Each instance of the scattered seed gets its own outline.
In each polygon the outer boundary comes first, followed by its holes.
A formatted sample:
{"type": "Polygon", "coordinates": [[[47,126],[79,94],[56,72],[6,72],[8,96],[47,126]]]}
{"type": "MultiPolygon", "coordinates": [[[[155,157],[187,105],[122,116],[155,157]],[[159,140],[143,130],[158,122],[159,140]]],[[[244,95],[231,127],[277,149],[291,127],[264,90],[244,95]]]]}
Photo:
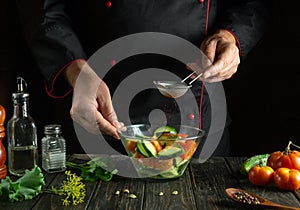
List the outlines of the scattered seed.
{"type": "Polygon", "coordinates": [[[173,191],[172,193],[173,195],[177,195],[178,193],[178,191],[173,191]]]}
{"type": "Polygon", "coordinates": [[[134,194],[129,194],[128,197],[134,199],[136,199],[138,197],[134,194]]]}
{"type": "Polygon", "coordinates": [[[120,191],[118,189],[115,193],[115,195],[119,195],[120,193],[120,191]]]}
{"type": "Polygon", "coordinates": [[[123,192],[125,193],[129,193],[129,190],[128,189],[124,189],[123,192]]]}
{"type": "Polygon", "coordinates": [[[160,191],[159,196],[163,196],[164,194],[165,193],[161,192],[160,191]]]}

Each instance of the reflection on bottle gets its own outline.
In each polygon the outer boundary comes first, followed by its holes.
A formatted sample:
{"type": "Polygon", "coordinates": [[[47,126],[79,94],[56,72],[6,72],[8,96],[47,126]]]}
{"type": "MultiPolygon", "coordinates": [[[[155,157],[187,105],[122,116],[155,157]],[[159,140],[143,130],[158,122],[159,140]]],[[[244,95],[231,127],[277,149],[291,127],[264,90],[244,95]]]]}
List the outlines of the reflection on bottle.
{"type": "Polygon", "coordinates": [[[29,94],[24,92],[27,88],[27,85],[24,79],[18,76],[17,81],[18,92],[12,94],[13,106],[13,114],[12,118],[8,122],[7,126],[8,148],[8,167],[10,173],[17,176],[21,176],[25,174],[25,169],[31,170],[37,163],[38,154],[37,147],[37,131],[35,123],[29,113],[29,94]]]}

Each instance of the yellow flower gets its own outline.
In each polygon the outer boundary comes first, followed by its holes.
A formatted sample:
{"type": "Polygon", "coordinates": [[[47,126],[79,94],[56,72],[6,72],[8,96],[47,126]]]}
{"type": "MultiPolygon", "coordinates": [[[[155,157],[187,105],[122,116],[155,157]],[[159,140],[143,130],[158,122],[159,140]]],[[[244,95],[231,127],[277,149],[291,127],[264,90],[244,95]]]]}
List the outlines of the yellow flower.
{"type": "Polygon", "coordinates": [[[71,204],[72,203],[73,205],[77,205],[84,202],[84,197],[85,199],[86,193],[85,185],[82,181],[82,177],[77,176],[75,173],[73,175],[70,171],[66,171],[65,173],[67,176],[67,177],[63,182],[59,189],[54,189],[56,188],[52,187],[53,192],[59,195],[62,195],[66,197],[63,200],[62,198],[63,205],[67,206],[71,204]]]}

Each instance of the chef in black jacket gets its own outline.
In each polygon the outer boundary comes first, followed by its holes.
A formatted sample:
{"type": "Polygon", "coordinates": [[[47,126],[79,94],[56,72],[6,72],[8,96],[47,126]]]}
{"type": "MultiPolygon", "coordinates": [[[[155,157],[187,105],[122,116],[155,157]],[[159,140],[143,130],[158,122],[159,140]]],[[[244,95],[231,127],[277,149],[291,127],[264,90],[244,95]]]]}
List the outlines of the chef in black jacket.
{"type": "MultiPolygon", "coordinates": [[[[193,86],[192,91],[197,101],[200,112],[196,117],[191,111],[186,117],[193,121],[199,122],[199,126],[206,131],[209,131],[211,111],[209,98],[203,84],[208,83],[220,82],[229,78],[236,72],[241,60],[245,59],[248,53],[261,38],[265,30],[271,7],[270,2],[266,0],[164,0],[157,1],[146,0],[45,0],[39,9],[40,15],[38,21],[32,21],[31,14],[22,10],[24,2],[18,1],[20,12],[21,22],[25,23],[24,36],[46,81],[46,91],[51,97],[58,98],[65,97],[75,86],[79,73],[88,81],[86,85],[94,89],[93,84],[98,84],[96,95],[82,90],[74,89],[72,107],[70,112],[73,119],[88,130],[93,132],[100,129],[102,133],[118,138],[117,127],[122,125],[117,118],[118,113],[113,107],[111,96],[122,80],[133,73],[145,68],[152,67],[166,69],[184,79],[190,72],[186,65],[166,56],[156,55],[137,55],[129,58],[113,66],[105,78],[100,78],[90,66],[86,65],[86,61],[100,48],[118,38],[128,35],[143,32],[161,32],[177,36],[190,42],[202,50],[213,63],[193,86]],[[36,24],[29,31],[27,27],[31,21],[36,24]]],[[[173,124],[181,121],[176,100],[163,97],[154,87],[153,89],[143,90],[133,98],[129,112],[131,122],[124,122],[125,124],[148,123],[148,116],[152,109],[161,109],[166,115],[167,124],[173,124]]],[[[229,138],[223,137],[214,154],[226,156],[230,154],[229,138]]]]}

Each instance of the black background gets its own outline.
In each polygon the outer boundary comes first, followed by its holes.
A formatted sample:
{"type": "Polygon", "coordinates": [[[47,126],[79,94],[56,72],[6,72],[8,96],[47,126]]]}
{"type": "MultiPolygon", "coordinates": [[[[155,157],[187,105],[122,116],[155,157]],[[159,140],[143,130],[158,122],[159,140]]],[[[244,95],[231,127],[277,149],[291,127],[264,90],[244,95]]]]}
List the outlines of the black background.
{"type": "MultiPolygon", "coordinates": [[[[248,156],[261,153],[267,153],[277,150],[283,150],[290,139],[300,146],[300,103],[297,99],[300,95],[300,69],[299,64],[300,38],[299,25],[300,15],[299,11],[300,1],[283,1],[275,0],[273,4],[273,14],[267,32],[263,38],[241,64],[236,75],[223,83],[225,89],[229,111],[232,121],[230,126],[234,155],[241,156],[248,156]]],[[[79,143],[70,141],[76,139],[69,113],[72,97],[71,95],[63,99],[53,99],[48,97],[45,92],[43,79],[39,73],[27,47],[22,39],[19,27],[18,15],[14,1],[4,0],[0,4],[0,104],[4,106],[7,112],[6,125],[8,120],[12,115],[11,93],[16,90],[16,77],[21,76],[29,83],[30,103],[30,112],[37,125],[39,140],[43,135],[43,126],[52,123],[63,124],[63,135],[67,141],[67,153],[81,152],[79,143]]],[[[6,146],[6,138],[3,142],[6,146]]]]}

